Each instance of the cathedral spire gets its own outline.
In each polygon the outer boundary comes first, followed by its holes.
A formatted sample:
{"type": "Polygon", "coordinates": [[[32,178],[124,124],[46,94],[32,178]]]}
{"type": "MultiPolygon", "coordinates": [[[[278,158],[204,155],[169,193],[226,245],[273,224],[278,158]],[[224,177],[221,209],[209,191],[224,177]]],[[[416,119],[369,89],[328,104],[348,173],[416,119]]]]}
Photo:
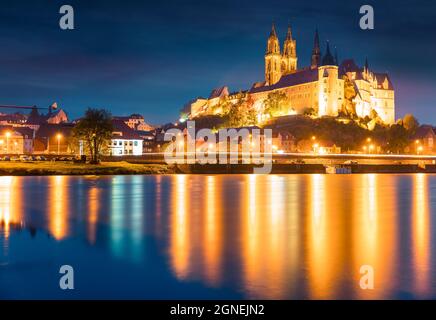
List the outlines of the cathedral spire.
{"type": "Polygon", "coordinates": [[[311,62],[311,66],[312,68],[316,68],[320,63],[321,53],[320,49],[319,40],[318,29],[316,29],[314,39],[314,46],[312,52],[311,62]]]}
{"type": "Polygon", "coordinates": [[[369,70],[368,59],[366,56],[365,63],[365,71],[368,71],[369,70]]]}
{"type": "Polygon", "coordinates": [[[268,37],[273,38],[277,38],[277,35],[274,22],[272,24],[272,28],[270,34],[270,36],[268,37]]]}
{"type": "Polygon", "coordinates": [[[274,23],[273,22],[272,27],[267,43],[267,48],[265,56],[265,80],[268,85],[272,85],[278,82],[281,76],[281,62],[282,58],[279,41],[277,35],[274,23]]]}
{"type": "Polygon", "coordinates": [[[268,38],[267,47],[267,54],[280,54],[280,47],[279,42],[276,31],[274,22],[272,25],[272,28],[270,34],[268,38]]]}
{"type": "Polygon", "coordinates": [[[292,37],[291,27],[289,24],[286,36],[283,47],[283,53],[281,67],[282,65],[282,74],[286,75],[287,74],[297,71],[297,60],[296,47],[296,40],[293,40],[292,37]]]}
{"type": "Polygon", "coordinates": [[[287,41],[292,41],[292,35],[290,23],[288,26],[286,38],[287,41]]]}

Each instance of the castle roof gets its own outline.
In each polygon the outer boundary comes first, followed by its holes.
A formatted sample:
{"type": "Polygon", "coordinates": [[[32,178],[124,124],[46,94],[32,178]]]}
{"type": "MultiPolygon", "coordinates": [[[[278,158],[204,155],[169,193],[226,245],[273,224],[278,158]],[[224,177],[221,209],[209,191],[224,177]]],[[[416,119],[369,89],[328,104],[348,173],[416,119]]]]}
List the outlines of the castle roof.
{"type": "Polygon", "coordinates": [[[327,41],[327,46],[326,53],[322,59],[322,63],[320,63],[324,66],[329,65],[336,65],[336,63],[335,59],[331,53],[330,50],[330,46],[328,42],[327,41]]]}
{"type": "Polygon", "coordinates": [[[318,79],[318,69],[304,69],[294,73],[288,74],[281,77],[279,81],[275,84],[270,86],[265,85],[257,87],[253,86],[250,90],[250,93],[262,92],[277,89],[289,87],[301,84],[317,81],[318,79]]]}
{"type": "Polygon", "coordinates": [[[348,72],[360,72],[361,70],[361,68],[357,66],[357,65],[353,59],[346,59],[340,64],[339,69],[340,73],[344,74],[348,72]]]}
{"type": "Polygon", "coordinates": [[[388,90],[394,90],[393,85],[388,74],[386,73],[373,73],[375,78],[376,78],[377,82],[380,86],[384,82],[386,78],[388,82],[388,90]]]}
{"type": "Polygon", "coordinates": [[[209,99],[217,98],[223,96],[229,95],[228,91],[228,87],[226,86],[222,86],[224,87],[220,87],[213,90],[212,91],[209,97],[209,99]]]}

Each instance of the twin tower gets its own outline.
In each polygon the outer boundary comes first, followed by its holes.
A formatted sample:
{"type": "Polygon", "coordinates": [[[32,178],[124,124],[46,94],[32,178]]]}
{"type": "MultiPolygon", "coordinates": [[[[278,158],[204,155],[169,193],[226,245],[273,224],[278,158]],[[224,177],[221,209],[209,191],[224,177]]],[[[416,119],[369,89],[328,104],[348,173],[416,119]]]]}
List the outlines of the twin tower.
{"type": "MultiPolygon", "coordinates": [[[[278,82],[283,75],[286,75],[297,71],[297,60],[298,60],[296,52],[296,40],[293,40],[290,25],[288,28],[286,37],[283,48],[283,54],[281,53],[279,41],[274,24],[273,24],[269,39],[268,37],[267,50],[265,56],[265,77],[266,85],[272,85],[278,82]]],[[[314,47],[312,53],[311,66],[313,68],[318,66],[320,62],[320,51],[318,34],[316,31],[314,47]]]]}

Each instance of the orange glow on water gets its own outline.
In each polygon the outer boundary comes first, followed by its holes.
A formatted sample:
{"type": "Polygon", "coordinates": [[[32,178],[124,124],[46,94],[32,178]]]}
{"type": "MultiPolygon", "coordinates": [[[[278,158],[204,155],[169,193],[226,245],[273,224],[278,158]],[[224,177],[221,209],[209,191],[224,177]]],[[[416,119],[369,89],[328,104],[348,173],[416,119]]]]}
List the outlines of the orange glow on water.
{"type": "Polygon", "coordinates": [[[430,269],[430,255],[431,251],[430,234],[430,204],[428,184],[428,176],[421,174],[414,175],[414,182],[413,211],[411,224],[412,228],[413,257],[416,291],[420,294],[426,294],[430,289],[431,284],[429,275],[430,269]]]}
{"type": "Polygon", "coordinates": [[[47,197],[49,212],[49,230],[50,232],[56,240],[61,240],[67,237],[69,232],[68,217],[69,212],[68,199],[69,196],[68,191],[68,181],[69,177],[65,176],[51,176],[50,179],[50,188],[47,197]]]}
{"type": "Polygon", "coordinates": [[[221,276],[222,234],[221,215],[219,203],[219,195],[217,191],[221,190],[217,176],[208,176],[206,184],[206,200],[204,210],[205,214],[204,239],[202,247],[204,252],[205,262],[205,273],[207,281],[212,285],[216,285],[219,283],[221,276]]]}
{"type": "Polygon", "coordinates": [[[177,175],[174,182],[172,196],[172,211],[170,219],[171,220],[170,225],[171,230],[170,233],[170,253],[173,269],[176,275],[180,279],[184,279],[188,276],[190,269],[190,265],[189,261],[191,248],[189,235],[190,231],[190,215],[187,197],[189,195],[187,185],[187,179],[185,175],[177,175]]]}
{"type": "Polygon", "coordinates": [[[96,240],[96,233],[98,218],[99,204],[100,200],[99,195],[100,197],[100,190],[95,186],[91,186],[88,192],[88,227],[87,234],[88,240],[91,244],[95,244],[96,240]]]}

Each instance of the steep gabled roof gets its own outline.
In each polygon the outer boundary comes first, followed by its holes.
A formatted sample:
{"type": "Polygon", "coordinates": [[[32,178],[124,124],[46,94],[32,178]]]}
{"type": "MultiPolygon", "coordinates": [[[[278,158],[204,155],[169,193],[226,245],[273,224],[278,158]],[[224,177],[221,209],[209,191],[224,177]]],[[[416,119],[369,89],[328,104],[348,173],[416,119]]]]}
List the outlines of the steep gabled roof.
{"type": "Polygon", "coordinates": [[[141,136],[127,125],[126,125],[124,121],[117,119],[113,119],[112,122],[113,128],[113,132],[112,139],[118,139],[137,140],[142,140],[141,136]],[[120,133],[121,135],[117,134],[120,133]]]}
{"type": "Polygon", "coordinates": [[[224,96],[229,95],[228,88],[227,86],[222,86],[224,87],[220,87],[213,90],[212,91],[209,97],[209,99],[217,98],[220,97],[224,96]]]}
{"type": "Polygon", "coordinates": [[[74,126],[73,124],[51,124],[45,123],[40,125],[38,130],[36,132],[36,137],[41,138],[52,137],[58,134],[62,134],[65,137],[70,136],[72,130],[74,126]]]}

